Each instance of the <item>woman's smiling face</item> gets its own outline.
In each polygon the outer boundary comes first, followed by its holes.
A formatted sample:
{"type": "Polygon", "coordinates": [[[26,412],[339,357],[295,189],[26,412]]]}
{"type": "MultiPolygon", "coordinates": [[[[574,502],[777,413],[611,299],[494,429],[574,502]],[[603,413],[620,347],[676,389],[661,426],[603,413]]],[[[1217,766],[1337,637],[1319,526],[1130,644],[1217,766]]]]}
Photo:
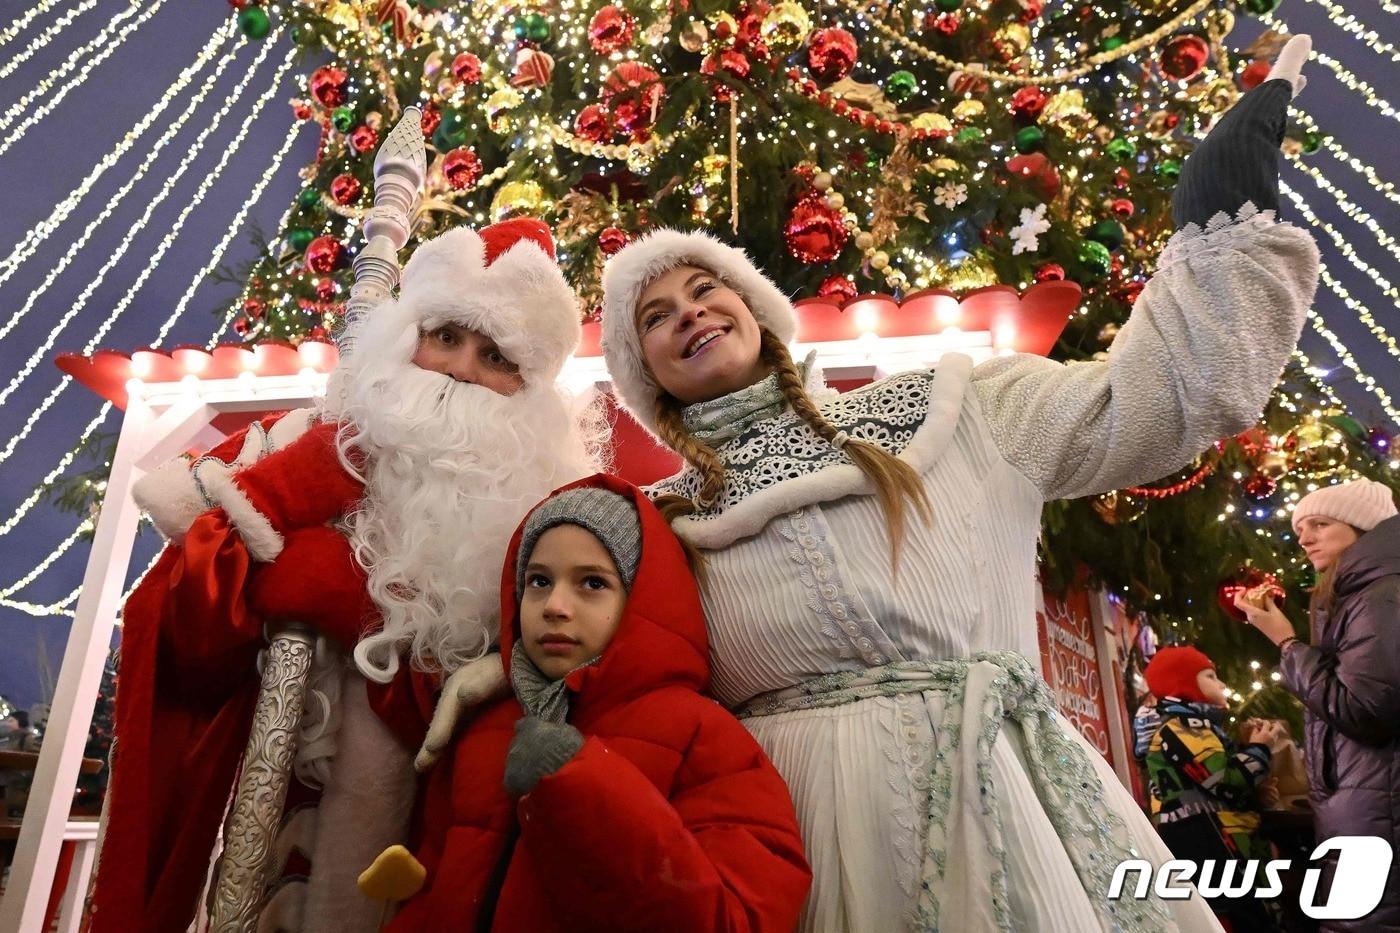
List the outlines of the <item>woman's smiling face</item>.
{"type": "Polygon", "coordinates": [[[718,398],[759,381],[767,372],[760,359],[761,333],[757,322],[741,296],[707,270],[683,264],[650,281],[639,297],[635,318],[644,359],[658,385],[684,405],[718,398]]]}

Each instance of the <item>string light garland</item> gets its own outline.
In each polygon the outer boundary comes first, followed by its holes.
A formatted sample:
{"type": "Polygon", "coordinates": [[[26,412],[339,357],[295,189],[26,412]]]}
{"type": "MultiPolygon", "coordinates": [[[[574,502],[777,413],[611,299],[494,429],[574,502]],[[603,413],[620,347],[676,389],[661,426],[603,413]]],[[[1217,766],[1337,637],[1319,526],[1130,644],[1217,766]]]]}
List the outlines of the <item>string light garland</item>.
{"type": "Polygon", "coordinates": [[[1400,424],[1400,410],[1395,408],[1388,394],[1384,389],[1377,385],[1375,378],[1363,372],[1348,349],[1331,329],[1327,327],[1321,316],[1315,309],[1310,307],[1307,312],[1307,320],[1312,329],[1326,340],[1338,357],[1343,365],[1354,373],[1357,383],[1377,398],[1385,412],[1395,423],[1400,424]]]}
{"type": "Polygon", "coordinates": [[[1328,222],[1318,217],[1307,202],[1285,183],[1280,180],[1279,189],[1310,224],[1326,232],[1338,250],[1353,266],[1373,281],[1385,296],[1396,303],[1400,303],[1400,294],[1387,278],[1358,255],[1348,241],[1328,222]]]}
{"type": "Polygon", "coordinates": [[[59,4],[60,0],[42,0],[19,17],[9,26],[0,32],[0,48],[10,42],[33,22],[38,16],[46,14],[52,9],[59,4]]]}
{"type": "Polygon", "coordinates": [[[1365,178],[1373,190],[1395,203],[1400,204],[1400,194],[1396,190],[1394,184],[1380,178],[1373,167],[1354,157],[1338,143],[1329,136],[1323,134],[1311,116],[1305,112],[1294,109],[1293,118],[1306,130],[1319,134],[1323,140],[1323,146],[1333,157],[1346,164],[1365,178]]]}
{"type": "Polygon", "coordinates": [[[1334,184],[1322,173],[1305,164],[1300,160],[1295,160],[1295,165],[1320,188],[1329,195],[1348,218],[1367,228],[1379,245],[1387,250],[1393,258],[1400,260],[1400,254],[1395,237],[1384,230],[1369,213],[1363,210],[1351,200],[1349,194],[1334,184]]]}
{"type": "MultiPolygon", "coordinates": [[[[915,55],[954,71],[960,71],[973,77],[1015,85],[1039,85],[1044,86],[1068,83],[1091,73],[1101,67],[1153,46],[1162,39],[1191,21],[1215,4],[1216,0],[1197,0],[1183,11],[1152,31],[1112,49],[1090,55],[1076,66],[1051,73],[1022,74],[989,70],[977,64],[957,61],[921,45],[903,32],[879,20],[871,20],[872,27],[893,42],[915,55]]],[[[841,4],[858,16],[865,14],[868,4],[857,0],[838,0],[841,4]]]]}
{"type": "MultiPolygon", "coordinates": [[[[154,196],[139,219],[135,221],[94,279],[90,281],[78,298],[66,311],[44,342],[30,357],[0,394],[0,405],[4,404],[52,346],[58,335],[85,306],[88,299],[130,247],[135,238],[143,231],[157,208],[173,192],[175,184],[188,170],[250,82],[274,43],[264,44],[258,57],[242,80],[209,122],[205,132],[193,143],[161,191],[154,196]]],[[[86,240],[74,242],[61,262],[30,297],[19,314],[26,313],[73,259],[86,240]]],[[[282,76],[293,62],[295,54],[293,49],[278,70],[272,86],[254,106],[253,116],[259,113],[277,90],[282,76]]],[[[117,319],[117,315],[109,315],[99,332],[99,338],[117,319]]],[[[238,137],[239,143],[246,135],[252,121],[245,121],[238,137]]],[[[178,224],[168,235],[171,239],[179,232],[178,224]]],[[[45,400],[44,408],[51,404],[56,394],[45,400]]],[[[220,166],[226,164],[227,150],[220,166]]],[[[67,376],[57,392],[68,382],[67,376]]]]}
{"type": "Polygon", "coordinates": [[[0,132],[6,131],[18,116],[26,111],[34,101],[47,94],[55,82],[70,71],[81,59],[84,63],[77,76],[55,92],[53,97],[43,105],[32,111],[22,123],[0,143],[0,156],[24,136],[28,130],[46,117],[67,95],[70,91],[84,83],[94,68],[106,61],[139,27],[159,10],[166,0],[150,0],[142,15],[112,39],[107,33],[125,17],[142,8],[136,5],[113,18],[93,40],[73,52],[60,67],[38,82],[0,117],[0,132]]]}
{"type": "MultiPolygon", "coordinates": [[[[1336,79],[1345,86],[1367,105],[1377,110],[1385,116],[1394,120],[1397,116],[1396,110],[1388,101],[1380,97],[1371,85],[1348,70],[1335,59],[1323,52],[1315,51],[1312,56],[1331,71],[1336,79]]],[[[1392,59],[1400,63],[1400,55],[1392,59]]]]}
{"type": "MultiPolygon", "coordinates": [[[[1373,51],[1390,56],[1392,61],[1400,61],[1400,56],[1395,46],[1380,39],[1380,35],[1332,0],[1310,0],[1325,9],[1330,20],[1338,27],[1360,40],[1364,46],[1373,51]]],[[[1272,26],[1279,26],[1281,31],[1287,31],[1287,26],[1274,14],[1263,14],[1258,18],[1272,26]]],[[[1387,12],[1398,12],[1388,8],[1387,12]]]]}
{"type": "Polygon", "coordinates": [[[46,28],[43,32],[29,43],[23,51],[11,57],[0,69],[0,81],[7,77],[22,64],[47,45],[78,16],[92,9],[96,5],[96,0],[84,0],[46,28]]]}
{"type": "Polygon", "coordinates": [[[10,585],[0,590],[0,598],[10,597],[38,577],[69,550],[73,544],[94,527],[91,519],[86,518],[81,520],[75,529],[48,555],[26,574],[10,585]]]}
{"type": "Polygon", "coordinates": [[[1391,356],[1400,358],[1400,348],[1397,348],[1397,342],[1375,319],[1367,307],[1353,298],[1344,285],[1333,276],[1324,264],[1320,264],[1321,278],[1331,291],[1352,310],[1357,313],[1358,317],[1384,347],[1391,356]]]}
{"type": "MultiPolygon", "coordinates": [[[[26,232],[20,241],[0,263],[0,285],[4,284],[21,264],[33,256],[37,249],[72,213],[100,179],[139,141],[170,104],[204,68],[217,50],[235,31],[226,24],[218,30],[193,63],[184,70],[156,104],[139,123],[126,132],[118,145],[85,174],[84,180],[57,204],[49,216],[26,232]]],[[[203,82],[200,92],[190,101],[185,113],[170,126],[132,176],[129,184],[117,193],[109,204],[119,200],[147,173],[156,156],[194,114],[228,65],[242,49],[246,40],[241,39],[236,47],[225,54],[213,74],[203,82]]],[[[12,320],[0,334],[1,340],[14,324],[12,320]]]]}
{"type": "MultiPolygon", "coordinates": [[[[12,515],[0,524],[0,536],[8,535],[39,500],[42,495],[67,468],[81,451],[84,445],[93,432],[104,423],[112,407],[111,402],[105,402],[97,415],[88,425],[82,433],[77,444],[60,458],[59,462],[21,504],[12,515]]],[[[17,439],[12,439],[5,452],[6,459],[12,453],[17,439]]],[[[23,433],[27,433],[29,424],[26,429],[23,433]]]]}
{"type": "Polygon", "coordinates": [[[1120,491],[1136,497],[1161,500],[1181,494],[1195,488],[1214,472],[1218,464],[1218,459],[1212,457],[1195,470],[1186,478],[1178,482],[1164,486],[1136,486],[1126,487],[1120,491]]]}

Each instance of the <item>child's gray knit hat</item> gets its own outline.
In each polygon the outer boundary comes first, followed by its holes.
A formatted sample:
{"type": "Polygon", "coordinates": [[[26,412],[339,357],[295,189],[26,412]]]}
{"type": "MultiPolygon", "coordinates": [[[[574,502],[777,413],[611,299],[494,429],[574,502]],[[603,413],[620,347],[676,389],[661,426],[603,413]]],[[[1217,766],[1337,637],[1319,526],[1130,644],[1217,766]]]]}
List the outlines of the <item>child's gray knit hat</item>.
{"type": "Polygon", "coordinates": [[[600,540],[617,566],[625,588],[630,590],[640,561],[641,539],[640,521],[634,504],[625,497],[609,490],[595,487],[579,487],[559,493],[538,506],[527,518],[521,538],[516,567],[516,599],[520,599],[524,590],[526,568],[537,541],[549,529],[562,524],[572,524],[584,528],[600,540]]]}

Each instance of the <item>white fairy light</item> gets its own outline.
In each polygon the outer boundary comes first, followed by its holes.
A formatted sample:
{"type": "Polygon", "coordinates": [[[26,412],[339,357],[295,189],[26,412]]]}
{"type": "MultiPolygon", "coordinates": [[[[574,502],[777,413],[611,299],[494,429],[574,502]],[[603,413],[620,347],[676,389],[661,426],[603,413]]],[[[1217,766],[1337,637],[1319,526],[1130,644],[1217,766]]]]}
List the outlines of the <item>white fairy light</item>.
{"type": "Polygon", "coordinates": [[[46,14],[61,2],[59,0],[42,0],[18,17],[12,24],[0,32],[0,48],[10,42],[33,22],[38,16],[46,14]]]}
{"type": "Polygon", "coordinates": [[[1373,281],[1386,297],[1395,302],[1400,302],[1400,294],[1388,279],[1358,255],[1348,240],[1344,237],[1328,222],[1318,217],[1311,209],[1307,202],[1285,183],[1280,182],[1279,189],[1293,204],[1309,223],[1327,233],[1335,246],[1352,265],[1373,281]]]}
{"type": "Polygon", "coordinates": [[[1322,148],[1326,149],[1332,156],[1343,162],[1365,178],[1373,190],[1394,203],[1400,204],[1400,192],[1396,191],[1394,183],[1386,181],[1380,178],[1373,167],[1356,158],[1328,135],[1323,134],[1311,116],[1304,111],[1294,110],[1293,117],[1303,128],[1319,134],[1322,138],[1322,148]]]}
{"type": "MultiPolygon", "coordinates": [[[[57,465],[41,481],[39,485],[20,505],[12,515],[0,524],[0,536],[6,535],[17,525],[40,498],[44,492],[67,468],[82,449],[89,436],[104,422],[112,407],[110,400],[102,406],[97,416],[90,422],[82,433],[76,445],[60,459],[57,465]]],[[[12,453],[18,439],[27,434],[38,416],[33,414],[25,429],[10,442],[0,458],[0,463],[12,453]]]]}
{"type": "MultiPolygon", "coordinates": [[[[1389,55],[1393,61],[1400,61],[1400,55],[1394,46],[1381,40],[1378,33],[1332,0],[1309,0],[1325,9],[1330,20],[1341,29],[1360,39],[1364,46],[1381,54],[1389,55]]],[[[1282,31],[1286,31],[1286,26],[1272,14],[1265,14],[1259,17],[1264,22],[1282,27],[1282,31]]],[[[1397,12],[1395,3],[1383,3],[1388,12],[1397,12]]]]}
{"type": "Polygon", "coordinates": [[[0,80],[4,79],[22,64],[47,45],[78,16],[92,9],[96,5],[96,0],[84,0],[48,27],[41,33],[29,42],[24,50],[15,55],[4,65],[0,67],[0,80]]]}
{"type": "MultiPolygon", "coordinates": [[[[218,30],[193,63],[181,73],[162,97],[140,122],[127,131],[120,143],[89,171],[82,182],[58,203],[48,217],[31,228],[0,263],[0,284],[4,284],[21,264],[32,256],[40,245],[65,221],[102,176],[135,145],[174,99],[206,65],[218,47],[224,43],[230,34],[230,27],[225,26],[218,30]]],[[[191,100],[188,108],[167,130],[129,180],[106,205],[112,209],[148,171],[156,156],[197,111],[198,107],[244,44],[241,40],[239,45],[225,54],[212,76],[205,80],[199,93],[191,100]]]]}
{"type": "MultiPolygon", "coordinates": [[[[66,312],[41,346],[30,357],[0,394],[0,406],[7,400],[29,375],[52,346],[58,335],[72,318],[82,310],[93,293],[125,254],[137,235],[142,232],[157,208],[174,189],[175,184],[189,168],[251,79],[262,58],[261,54],[244,79],[212,119],[205,134],[195,142],[161,191],[152,198],[142,215],[132,226],[107,261],[66,312]]],[[[278,69],[271,86],[254,105],[252,114],[242,127],[234,143],[225,149],[217,170],[207,175],[201,183],[199,200],[226,164],[230,154],[244,139],[255,117],[278,91],[282,76],[294,61],[295,53],[293,49],[278,69]]],[[[114,313],[107,316],[94,339],[83,352],[89,352],[115,322],[118,315],[114,313]]],[[[28,309],[55,276],[51,273],[39,290],[32,294],[24,310],[28,309]]],[[[178,221],[166,236],[170,242],[180,231],[178,221]]],[[[181,215],[182,220],[198,201],[192,198],[181,215]]],[[[71,380],[66,376],[50,400],[71,380]]],[[[148,264],[141,275],[142,282],[154,265],[148,264]]],[[[77,252],[71,248],[65,259],[70,261],[77,252]]],[[[263,47],[263,54],[272,47],[272,42],[263,47]]],[[[128,290],[128,298],[135,292],[128,290]]]]}
{"type": "Polygon", "coordinates": [[[123,19],[142,7],[135,5],[114,17],[98,34],[94,39],[75,50],[61,66],[35,84],[33,88],[8,108],[0,119],[0,132],[4,131],[38,99],[48,92],[55,82],[74,67],[79,60],[85,61],[77,76],[57,90],[52,98],[32,112],[0,145],[0,156],[24,136],[28,129],[40,122],[65,98],[70,91],[84,83],[94,68],[103,63],[135,32],[138,27],[156,13],[165,0],[151,0],[141,17],[131,23],[113,39],[107,33],[123,19]]]}
{"type": "Polygon", "coordinates": [[[48,555],[26,574],[10,585],[0,590],[0,598],[10,597],[16,592],[26,586],[39,576],[51,565],[70,549],[72,545],[86,533],[92,530],[93,526],[91,519],[84,518],[72,532],[48,555]]]}

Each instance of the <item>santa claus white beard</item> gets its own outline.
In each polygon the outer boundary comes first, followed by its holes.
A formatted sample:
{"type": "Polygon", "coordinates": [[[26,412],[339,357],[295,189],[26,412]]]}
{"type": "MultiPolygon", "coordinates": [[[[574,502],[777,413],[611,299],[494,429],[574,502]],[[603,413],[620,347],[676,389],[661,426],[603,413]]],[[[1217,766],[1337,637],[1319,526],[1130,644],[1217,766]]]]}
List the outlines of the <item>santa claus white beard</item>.
{"type": "Polygon", "coordinates": [[[382,683],[393,679],[405,648],[415,668],[450,672],[489,649],[498,632],[501,568],[510,537],[527,511],[553,488],[598,470],[602,423],[595,411],[580,418],[553,386],[526,387],[510,397],[405,363],[346,373],[340,446],[346,460],[364,464],[365,494],[358,510],[345,518],[345,527],[383,621],[382,630],[364,638],[353,652],[358,669],[367,677],[382,683]]]}

